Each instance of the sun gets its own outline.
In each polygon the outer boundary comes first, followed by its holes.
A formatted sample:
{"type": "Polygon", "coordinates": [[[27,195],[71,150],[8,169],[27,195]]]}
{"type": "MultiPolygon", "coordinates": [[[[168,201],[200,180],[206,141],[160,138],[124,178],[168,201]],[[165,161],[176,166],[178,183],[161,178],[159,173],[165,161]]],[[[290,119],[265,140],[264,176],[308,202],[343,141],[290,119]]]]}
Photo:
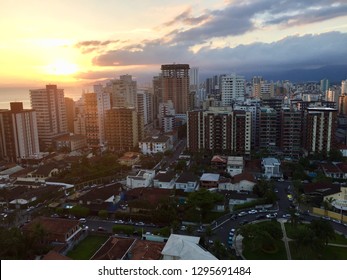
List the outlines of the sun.
{"type": "Polygon", "coordinates": [[[45,70],[47,70],[45,72],[52,75],[70,75],[74,74],[78,71],[78,67],[76,64],[63,60],[57,60],[47,66],[45,70]]]}

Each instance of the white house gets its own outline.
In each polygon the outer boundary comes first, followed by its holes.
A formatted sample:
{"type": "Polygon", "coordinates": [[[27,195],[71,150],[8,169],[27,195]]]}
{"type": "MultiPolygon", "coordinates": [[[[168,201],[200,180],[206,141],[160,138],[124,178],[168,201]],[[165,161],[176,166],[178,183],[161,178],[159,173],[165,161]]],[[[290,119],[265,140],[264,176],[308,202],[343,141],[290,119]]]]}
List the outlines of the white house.
{"type": "Polygon", "coordinates": [[[227,173],[228,173],[232,176],[234,176],[242,173],[244,168],[244,161],[243,157],[235,156],[229,156],[227,160],[227,173]]]}
{"type": "Polygon", "coordinates": [[[198,179],[193,173],[189,172],[183,172],[177,179],[175,184],[176,188],[177,189],[181,189],[185,191],[186,192],[191,192],[195,191],[198,187],[198,179]]]}
{"type": "Polygon", "coordinates": [[[282,173],[280,171],[280,163],[278,159],[274,158],[263,158],[262,161],[262,165],[264,173],[262,174],[268,179],[269,179],[273,177],[275,178],[279,178],[282,177],[282,173]]]}
{"type": "Polygon", "coordinates": [[[220,191],[221,190],[238,191],[236,192],[245,191],[252,192],[255,185],[256,185],[256,181],[251,173],[244,172],[244,173],[236,175],[231,179],[224,180],[220,182],[218,187],[220,191]]]}
{"type": "Polygon", "coordinates": [[[154,187],[166,189],[173,189],[175,185],[175,180],[176,178],[175,173],[171,172],[159,171],[155,177],[154,176],[153,183],[154,187]]]}
{"type": "Polygon", "coordinates": [[[155,176],[155,170],[140,170],[136,176],[127,176],[127,180],[126,185],[128,188],[150,187],[152,185],[154,176],[155,176]]]}
{"type": "Polygon", "coordinates": [[[164,152],[172,149],[172,144],[170,138],[170,137],[163,135],[159,136],[156,136],[148,137],[142,141],[139,142],[139,148],[143,154],[154,154],[160,152],[164,153],[164,152]]]}
{"type": "Polygon", "coordinates": [[[200,237],[190,236],[183,235],[171,234],[166,244],[161,253],[163,256],[163,260],[217,260],[217,258],[208,251],[199,245],[200,237]]]}

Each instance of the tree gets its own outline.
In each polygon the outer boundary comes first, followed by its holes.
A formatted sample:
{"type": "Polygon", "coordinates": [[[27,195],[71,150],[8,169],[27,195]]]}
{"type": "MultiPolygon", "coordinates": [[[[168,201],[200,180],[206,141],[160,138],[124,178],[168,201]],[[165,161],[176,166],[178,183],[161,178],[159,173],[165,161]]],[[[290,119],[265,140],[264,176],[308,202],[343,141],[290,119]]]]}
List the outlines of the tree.
{"type": "Polygon", "coordinates": [[[314,232],[315,234],[321,241],[323,243],[326,245],[328,244],[330,240],[334,240],[335,238],[335,233],[333,228],[329,222],[321,219],[319,220],[314,220],[311,222],[310,227],[314,232]]]}
{"type": "Polygon", "coordinates": [[[106,210],[99,210],[98,212],[98,216],[102,219],[107,219],[108,215],[108,211],[106,210]]]}
{"type": "Polygon", "coordinates": [[[87,217],[89,215],[90,209],[79,205],[77,205],[75,206],[70,209],[70,213],[75,216],[79,218],[83,217],[87,217]]]}

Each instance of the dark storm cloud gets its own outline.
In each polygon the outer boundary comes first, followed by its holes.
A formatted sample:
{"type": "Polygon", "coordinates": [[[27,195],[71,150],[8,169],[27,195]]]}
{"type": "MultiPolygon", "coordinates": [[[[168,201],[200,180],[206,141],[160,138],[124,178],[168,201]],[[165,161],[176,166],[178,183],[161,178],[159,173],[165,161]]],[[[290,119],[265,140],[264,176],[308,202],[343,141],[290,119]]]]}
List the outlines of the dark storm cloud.
{"type": "MultiPolygon", "coordinates": [[[[318,22],[338,17],[347,15],[347,5],[346,1],[309,0],[304,1],[296,0],[257,0],[253,1],[236,1],[230,2],[224,9],[209,11],[204,14],[199,16],[206,21],[199,21],[200,25],[191,27],[187,30],[175,29],[170,32],[171,40],[177,42],[188,41],[197,43],[201,43],[212,38],[241,35],[261,27],[255,25],[256,18],[263,25],[275,25],[279,24],[283,25],[292,26],[318,22]]],[[[190,16],[191,11],[187,10],[171,21],[171,25],[175,22],[190,16]]]]}
{"type": "Polygon", "coordinates": [[[293,69],[296,67],[317,67],[327,65],[337,64],[345,60],[347,53],[347,34],[336,32],[331,32],[318,35],[292,36],[273,43],[255,43],[247,45],[242,45],[232,48],[227,47],[218,49],[203,48],[197,53],[192,52],[182,45],[174,45],[155,43],[148,43],[139,50],[134,51],[122,50],[124,49],[110,51],[103,55],[94,58],[93,64],[100,66],[119,66],[160,64],[185,62],[207,68],[214,67],[231,71],[234,69],[245,71],[259,67],[273,69],[293,69]]]}

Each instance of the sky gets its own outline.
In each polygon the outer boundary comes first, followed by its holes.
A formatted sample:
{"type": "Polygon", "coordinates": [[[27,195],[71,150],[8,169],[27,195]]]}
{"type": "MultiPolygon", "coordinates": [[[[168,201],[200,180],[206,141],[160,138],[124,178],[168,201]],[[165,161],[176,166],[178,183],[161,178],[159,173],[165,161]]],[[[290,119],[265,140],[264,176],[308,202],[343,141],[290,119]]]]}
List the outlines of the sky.
{"type": "Polygon", "coordinates": [[[180,63],[188,63],[192,67],[199,67],[200,73],[211,74],[279,72],[300,69],[313,70],[325,67],[343,67],[347,79],[347,0],[191,0],[133,0],[129,1],[111,0],[24,0],[0,0],[0,87],[25,86],[42,86],[48,83],[55,83],[68,86],[91,84],[125,74],[130,74],[142,84],[151,84],[151,76],[159,74],[161,64],[180,63]]]}

